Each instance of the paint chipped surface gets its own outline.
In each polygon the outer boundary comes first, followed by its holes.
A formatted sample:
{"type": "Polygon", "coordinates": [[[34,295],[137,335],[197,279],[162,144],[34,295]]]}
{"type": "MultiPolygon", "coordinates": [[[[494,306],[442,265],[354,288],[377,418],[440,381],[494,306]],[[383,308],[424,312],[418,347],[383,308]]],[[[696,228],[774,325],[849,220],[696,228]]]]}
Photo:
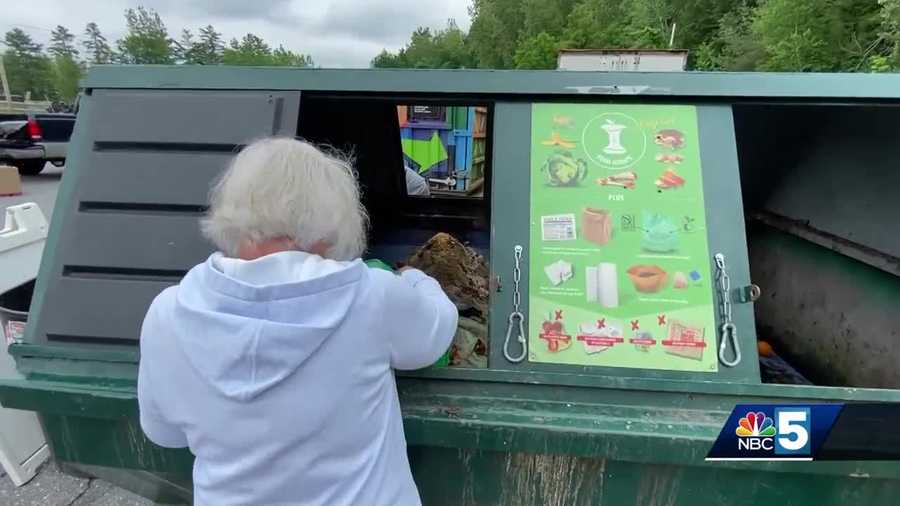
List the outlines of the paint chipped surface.
{"type": "Polygon", "coordinates": [[[561,506],[570,506],[594,504],[602,504],[606,464],[606,459],[575,459],[565,455],[548,455],[515,453],[506,455],[506,472],[500,495],[500,504],[561,506]]]}
{"type": "Polygon", "coordinates": [[[635,504],[637,506],[674,506],[677,502],[682,475],[684,471],[683,467],[660,465],[646,466],[646,472],[641,473],[635,504]]]}

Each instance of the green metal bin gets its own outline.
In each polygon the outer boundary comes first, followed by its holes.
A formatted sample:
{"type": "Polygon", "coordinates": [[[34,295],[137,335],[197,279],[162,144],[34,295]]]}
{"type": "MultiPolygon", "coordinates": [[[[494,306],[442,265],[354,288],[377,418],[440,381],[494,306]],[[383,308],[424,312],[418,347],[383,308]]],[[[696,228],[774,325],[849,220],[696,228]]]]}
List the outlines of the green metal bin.
{"type": "Polygon", "coordinates": [[[188,451],[157,448],[139,428],[135,387],[140,323],[152,298],[212,251],[197,233],[210,183],[242,145],[264,135],[299,136],[354,151],[372,224],[371,256],[393,262],[435,231],[448,231],[483,250],[489,256],[491,279],[488,368],[441,367],[397,375],[413,473],[426,505],[676,505],[862,505],[895,504],[900,492],[900,465],[896,462],[708,462],[703,459],[737,403],[900,402],[898,320],[900,241],[892,231],[900,205],[888,192],[899,180],[893,126],[900,120],[900,76],[877,75],[325,70],[172,66],[97,66],[89,71],[23,343],[9,346],[22,378],[0,379],[0,404],[38,412],[55,458],[71,471],[102,477],[160,502],[190,501],[192,457],[188,451]],[[484,198],[405,198],[396,106],[412,103],[477,106],[487,110],[484,198]],[[761,383],[756,338],[764,337],[807,372],[819,387],[761,383]],[[732,289],[722,292],[716,254],[723,257],[732,289]],[[723,322],[738,330],[719,357],[723,322]],[[760,285],[763,296],[753,306],[750,284],[760,285]]]}

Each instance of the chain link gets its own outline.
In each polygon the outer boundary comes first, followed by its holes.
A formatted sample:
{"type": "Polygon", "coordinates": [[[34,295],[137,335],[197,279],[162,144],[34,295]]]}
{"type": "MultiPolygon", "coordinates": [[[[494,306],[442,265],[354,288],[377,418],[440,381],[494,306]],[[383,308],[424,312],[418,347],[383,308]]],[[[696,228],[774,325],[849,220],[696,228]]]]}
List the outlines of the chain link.
{"type": "Polygon", "coordinates": [[[726,268],[724,255],[720,253],[715,255],[715,259],[717,270],[717,277],[719,285],[720,295],[720,307],[722,317],[725,323],[732,323],[732,304],[730,298],[731,285],[730,278],[727,273],[726,268]]]}
{"type": "Polygon", "coordinates": [[[524,316],[520,310],[521,300],[520,282],[521,280],[521,263],[523,252],[523,247],[517,244],[514,248],[514,262],[513,279],[514,284],[513,293],[513,310],[510,314],[508,320],[508,325],[503,348],[504,357],[509,361],[513,363],[518,363],[524,360],[527,353],[527,347],[524,328],[524,316]],[[521,344],[521,353],[513,357],[509,351],[512,334],[515,329],[517,332],[516,340],[521,344]]]}
{"type": "Polygon", "coordinates": [[[714,257],[716,268],[716,279],[718,284],[721,316],[723,322],[721,326],[721,340],[718,352],[718,357],[721,363],[728,367],[733,367],[739,364],[742,358],[737,333],[737,328],[733,322],[732,309],[730,277],[728,275],[725,260],[725,256],[718,252],[714,257]],[[726,358],[726,352],[729,342],[733,349],[734,358],[730,360],[726,358]]]}
{"type": "Polygon", "coordinates": [[[513,312],[520,312],[521,296],[520,288],[521,272],[521,261],[523,250],[522,246],[516,245],[514,252],[515,261],[513,275],[514,288],[513,297],[513,312]]]}

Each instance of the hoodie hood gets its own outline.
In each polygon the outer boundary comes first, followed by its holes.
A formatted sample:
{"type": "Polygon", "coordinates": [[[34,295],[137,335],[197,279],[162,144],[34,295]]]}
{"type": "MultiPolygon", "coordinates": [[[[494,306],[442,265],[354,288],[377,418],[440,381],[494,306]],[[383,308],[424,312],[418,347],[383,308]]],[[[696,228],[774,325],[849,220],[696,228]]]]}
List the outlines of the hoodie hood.
{"type": "Polygon", "coordinates": [[[312,356],[344,321],[355,301],[365,266],[360,260],[352,262],[336,262],[303,252],[292,251],[273,254],[251,261],[227,258],[218,252],[188,273],[179,286],[175,300],[173,320],[180,323],[175,336],[188,361],[207,382],[223,395],[240,400],[252,399],[286,379],[312,356]]]}

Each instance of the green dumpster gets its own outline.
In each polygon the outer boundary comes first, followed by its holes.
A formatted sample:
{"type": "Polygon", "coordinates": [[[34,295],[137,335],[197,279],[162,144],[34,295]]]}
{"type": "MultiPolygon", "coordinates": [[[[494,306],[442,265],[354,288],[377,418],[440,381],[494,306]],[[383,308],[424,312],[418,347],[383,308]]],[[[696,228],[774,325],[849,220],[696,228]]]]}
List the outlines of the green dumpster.
{"type": "Polygon", "coordinates": [[[98,66],[88,75],[23,343],[9,346],[21,377],[0,380],[0,404],[38,412],[54,455],[68,470],[105,478],[161,502],[190,501],[192,457],[187,450],[168,450],[150,444],[139,428],[135,387],[140,323],[152,298],[212,251],[197,232],[210,184],[240,146],[263,135],[297,136],[353,151],[371,221],[370,256],[397,263],[436,232],[448,232],[489,257],[489,335],[485,368],[439,367],[397,375],[411,462],[424,504],[472,505],[703,504],[755,505],[767,502],[800,505],[895,504],[900,492],[900,465],[896,462],[712,462],[704,459],[736,404],[900,401],[900,316],[893,309],[900,298],[900,239],[893,232],[900,201],[889,197],[898,180],[895,126],[900,118],[900,76],[871,75],[322,70],[171,66],[98,66]],[[487,113],[483,189],[477,194],[432,191],[427,199],[406,196],[397,106],[476,106],[487,113]],[[761,382],[757,339],[763,339],[816,385],[787,385],[761,382]]]}

